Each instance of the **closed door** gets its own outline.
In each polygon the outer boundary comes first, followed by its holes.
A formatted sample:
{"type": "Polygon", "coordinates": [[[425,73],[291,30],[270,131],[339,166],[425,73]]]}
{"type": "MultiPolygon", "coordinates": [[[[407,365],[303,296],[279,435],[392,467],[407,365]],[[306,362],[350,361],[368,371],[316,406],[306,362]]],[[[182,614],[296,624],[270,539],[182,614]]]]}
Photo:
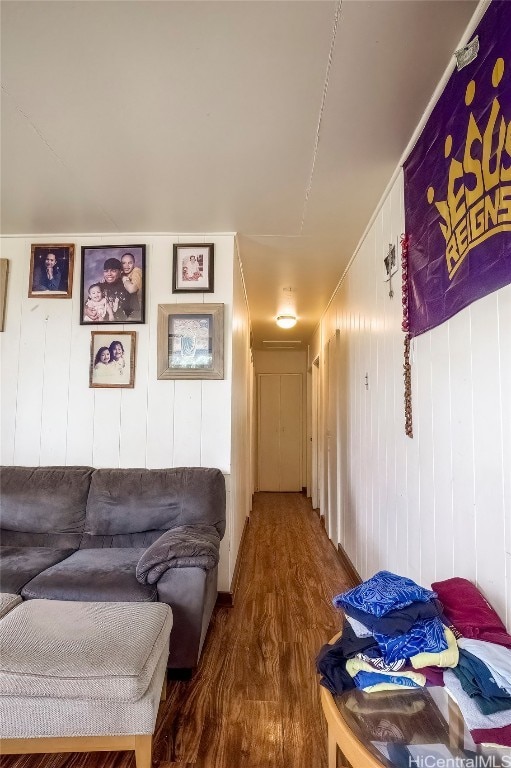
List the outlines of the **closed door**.
{"type": "Polygon", "coordinates": [[[258,374],[258,404],[259,408],[258,431],[258,465],[259,469],[258,486],[260,491],[301,491],[302,429],[302,374],[258,374]]]}

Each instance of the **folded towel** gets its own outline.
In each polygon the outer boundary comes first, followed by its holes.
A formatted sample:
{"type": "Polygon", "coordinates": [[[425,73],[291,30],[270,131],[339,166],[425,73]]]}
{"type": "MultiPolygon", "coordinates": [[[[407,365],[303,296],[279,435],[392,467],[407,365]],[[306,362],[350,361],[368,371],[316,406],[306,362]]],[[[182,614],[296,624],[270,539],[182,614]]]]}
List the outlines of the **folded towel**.
{"type": "Polygon", "coordinates": [[[220,539],[219,534],[213,526],[201,525],[184,525],[168,530],[144,551],[136,567],[136,579],[143,584],[154,584],[168,568],[198,567],[207,570],[211,570],[218,564],[220,539]]]}
{"type": "Polygon", "coordinates": [[[488,602],[474,584],[462,577],[454,577],[449,579],[433,583],[432,587],[437,593],[444,607],[444,613],[448,619],[464,637],[486,641],[511,648],[511,636],[507,631],[505,626],[494,609],[488,602]]]}
{"type": "Polygon", "coordinates": [[[459,656],[459,651],[456,639],[449,627],[444,627],[443,630],[447,648],[439,652],[420,652],[415,655],[410,657],[410,662],[415,669],[420,669],[423,667],[441,667],[450,668],[454,667],[458,664],[459,656]]]}

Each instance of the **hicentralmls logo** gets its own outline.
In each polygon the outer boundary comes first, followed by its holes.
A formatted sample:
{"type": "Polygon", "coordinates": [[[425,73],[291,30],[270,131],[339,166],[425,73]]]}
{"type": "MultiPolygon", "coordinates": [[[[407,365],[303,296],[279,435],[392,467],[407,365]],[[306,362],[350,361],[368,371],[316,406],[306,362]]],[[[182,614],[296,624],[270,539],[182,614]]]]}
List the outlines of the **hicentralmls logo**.
{"type": "Polygon", "coordinates": [[[473,757],[458,756],[450,758],[447,757],[443,758],[432,754],[430,755],[422,755],[412,759],[411,755],[408,760],[409,768],[511,768],[511,755],[492,755],[474,754],[473,757]]]}
{"type": "MultiPolygon", "coordinates": [[[[443,220],[439,225],[446,242],[445,254],[449,281],[454,276],[470,250],[489,238],[511,231],[511,115],[502,114],[500,101],[495,97],[491,105],[491,109],[486,125],[479,126],[471,111],[469,115],[462,162],[452,157],[448,168],[446,200],[435,200],[435,190],[431,185],[427,191],[427,202],[435,205],[443,220]]],[[[497,88],[504,76],[505,66],[503,58],[498,58],[494,65],[491,78],[493,87],[497,88]]],[[[471,80],[466,87],[465,104],[469,107],[476,101],[477,91],[476,81],[471,80]]],[[[452,136],[448,135],[445,140],[445,159],[451,157],[453,143],[452,136]]]]}

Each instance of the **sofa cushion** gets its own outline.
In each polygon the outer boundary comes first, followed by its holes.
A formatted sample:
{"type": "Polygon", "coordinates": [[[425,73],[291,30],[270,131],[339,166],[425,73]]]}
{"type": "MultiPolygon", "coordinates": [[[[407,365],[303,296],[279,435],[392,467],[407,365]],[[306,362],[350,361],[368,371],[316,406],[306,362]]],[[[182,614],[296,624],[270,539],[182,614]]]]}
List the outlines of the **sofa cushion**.
{"type": "Polygon", "coordinates": [[[44,598],[57,600],[123,602],[147,602],[157,600],[157,590],[155,585],[142,585],[137,581],[135,573],[137,563],[144,549],[112,549],[83,549],[75,552],[63,562],[59,563],[39,574],[24,587],[21,594],[25,599],[44,598]]]}
{"type": "Polygon", "coordinates": [[[194,468],[151,469],[99,469],[93,473],[86,511],[85,534],[100,535],[132,534],[143,531],[158,530],[167,530],[176,526],[200,524],[213,525],[222,537],[225,531],[225,480],[219,469],[194,468]]]}
{"type": "Polygon", "coordinates": [[[62,561],[75,551],[71,549],[58,549],[43,547],[23,547],[1,546],[0,551],[0,588],[2,592],[19,593],[26,584],[46,569],[62,561]]]}
{"type": "Polygon", "coordinates": [[[14,531],[45,534],[77,534],[79,544],[79,536],[84,530],[85,510],[92,472],[92,468],[78,467],[28,467],[12,466],[0,468],[1,503],[1,525],[3,529],[14,531]]]}

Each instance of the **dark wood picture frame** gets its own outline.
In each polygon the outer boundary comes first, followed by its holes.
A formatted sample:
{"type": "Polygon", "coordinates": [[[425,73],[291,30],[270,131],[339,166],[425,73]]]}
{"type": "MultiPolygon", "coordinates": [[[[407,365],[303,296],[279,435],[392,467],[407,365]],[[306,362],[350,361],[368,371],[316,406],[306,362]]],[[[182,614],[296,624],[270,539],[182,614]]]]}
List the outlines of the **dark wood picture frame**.
{"type": "Polygon", "coordinates": [[[134,388],[135,372],[136,331],[116,331],[112,329],[108,331],[92,331],[91,336],[89,373],[89,388],[134,388]]]}
{"type": "Polygon", "coordinates": [[[173,274],[172,289],[173,293],[209,293],[214,291],[214,244],[210,243],[189,244],[173,244],[173,274]]]}
{"type": "Polygon", "coordinates": [[[67,299],[72,297],[72,291],[75,249],[75,244],[59,243],[61,244],[31,244],[31,251],[29,285],[28,292],[28,298],[38,298],[67,299]]]}
{"type": "Polygon", "coordinates": [[[203,304],[174,304],[158,305],[157,358],[157,379],[224,379],[224,305],[219,303],[203,304]]]}
{"type": "Polygon", "coordinates": [[[145,323],[146,253],[146,247],[143,243],[135,245],[112,245],[82,246],[81,251],[80,320],[81,325],[106,325],[119,324],[128,325],[145,323]]]}

